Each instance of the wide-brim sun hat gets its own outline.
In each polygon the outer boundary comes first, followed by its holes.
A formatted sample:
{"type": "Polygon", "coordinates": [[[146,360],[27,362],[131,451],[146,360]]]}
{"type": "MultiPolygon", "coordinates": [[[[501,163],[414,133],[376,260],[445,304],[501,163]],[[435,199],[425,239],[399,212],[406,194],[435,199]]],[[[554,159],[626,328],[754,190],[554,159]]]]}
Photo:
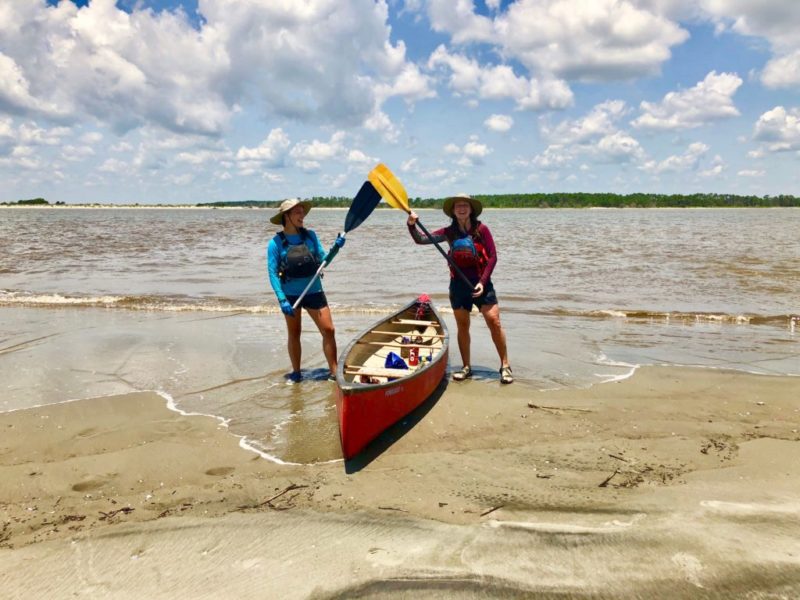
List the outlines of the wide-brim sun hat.
{"type": "Polygon", "coordinates": [[[453,210],[455,202],[460,201],[468,201],[472,207],[473,215],[476,217],[482,213],[482,203],[478,200],[465,193],[459,193],[446,199],[443,205],[443,212],[449,217],[453,218],[453,210]]]}
{"type": "Polygon", "coordinates": [[[282,202],[278,210],[277,214],[270,218],[270,222],[277,225],[282,225],[282,218],[283,214],[289,211],[299,204],[304,208],[304,213],[306,216],[311,209],[312,206],[310,201],[303,201],[297,198],[291,198],[293,199],[288,199],[282,202]]]}

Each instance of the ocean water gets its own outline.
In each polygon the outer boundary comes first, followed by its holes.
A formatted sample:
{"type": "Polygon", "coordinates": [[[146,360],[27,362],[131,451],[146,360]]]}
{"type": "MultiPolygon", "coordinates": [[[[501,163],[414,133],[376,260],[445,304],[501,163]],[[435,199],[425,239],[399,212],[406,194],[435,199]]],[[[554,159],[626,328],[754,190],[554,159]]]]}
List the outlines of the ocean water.
{"type": "MultiPolygon", "coordinates": [[[[333,384],[323,380],[326,370],[318,332],[306,316],[303,337],[303,384],[286,385],[285,326],[266,277],[265,245],[277,229],[268,220],[272,210],[14,208],[0,212],[0,411],[143,389],[160,391],[181,411],[216,415],[252,446],[276,460],[311,462],[339,458],[333,384]]],[[[485,210],[483,220],[494,234],[500,258],[494,276],[517,384],[535,389],[581,387],[628,376],[640,364],[692,365],[778,375],[800,375],[800,210],[788,209],[485,210]]],[[[423,292],[429,294],[456,331],[447,299],[448,268],[434,247],[414,245],[407,232],[402,211],[381,208],[349,235],[347,244],[325,274],[324,287],[331,303],[340,351],[359,332],[423,292]]],[[[469,384],[498,388],[498,359],[482,319],[476,313],[472,329],[473,362],[480,377],[469,384]]],[[[305,221],[328,246],[343,226],[347,209],[313,210],[305,221]]],[[[431,230],[447,223],[441,211],[421,210],[421,221],[431,230]]],[[[461,366],[456,345],[452,344],[451,366],[461,366]]]]}

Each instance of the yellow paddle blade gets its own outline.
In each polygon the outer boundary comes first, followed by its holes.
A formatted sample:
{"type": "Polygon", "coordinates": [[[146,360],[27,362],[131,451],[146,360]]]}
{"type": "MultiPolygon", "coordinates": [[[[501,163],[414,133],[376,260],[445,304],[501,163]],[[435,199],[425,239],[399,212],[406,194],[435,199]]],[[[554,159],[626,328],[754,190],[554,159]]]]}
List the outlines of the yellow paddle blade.
{"type": "Polygon", "coordinates": [[[401,182],[398,180],[387,166],[381,163],[376,166],[368,175],[368,179],[381,196],[390,206],[401,209],[408,213],[410,212],[408,204],[408,195],[401,182]]]}

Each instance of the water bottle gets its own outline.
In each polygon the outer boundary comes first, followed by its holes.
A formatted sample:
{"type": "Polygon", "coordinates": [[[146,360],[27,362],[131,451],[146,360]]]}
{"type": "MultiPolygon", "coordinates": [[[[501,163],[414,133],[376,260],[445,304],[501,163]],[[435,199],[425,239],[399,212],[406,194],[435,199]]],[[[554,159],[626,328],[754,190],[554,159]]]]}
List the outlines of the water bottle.
{"type": "Polygon", "coordinates": [[[409,348],[409,355],[408,364],[411,366],[417,366],[419,363],[419,349],[416,345],[409,348]]]}

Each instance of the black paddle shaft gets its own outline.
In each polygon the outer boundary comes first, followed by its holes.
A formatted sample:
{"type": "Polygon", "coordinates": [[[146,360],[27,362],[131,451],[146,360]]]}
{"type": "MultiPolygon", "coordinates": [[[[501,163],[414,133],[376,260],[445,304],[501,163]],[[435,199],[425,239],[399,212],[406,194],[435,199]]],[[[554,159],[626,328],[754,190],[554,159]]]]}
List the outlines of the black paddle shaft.
{"type": "Polygon", "coordinates": [[[449,263],[454,270],[469,287],[470,289],[474,289],[475,285],[470,281],[453,260],[441,247],[433,238],[432,236],[418,219],[416,223],[428,238],[436,247],[449,263]]]}

